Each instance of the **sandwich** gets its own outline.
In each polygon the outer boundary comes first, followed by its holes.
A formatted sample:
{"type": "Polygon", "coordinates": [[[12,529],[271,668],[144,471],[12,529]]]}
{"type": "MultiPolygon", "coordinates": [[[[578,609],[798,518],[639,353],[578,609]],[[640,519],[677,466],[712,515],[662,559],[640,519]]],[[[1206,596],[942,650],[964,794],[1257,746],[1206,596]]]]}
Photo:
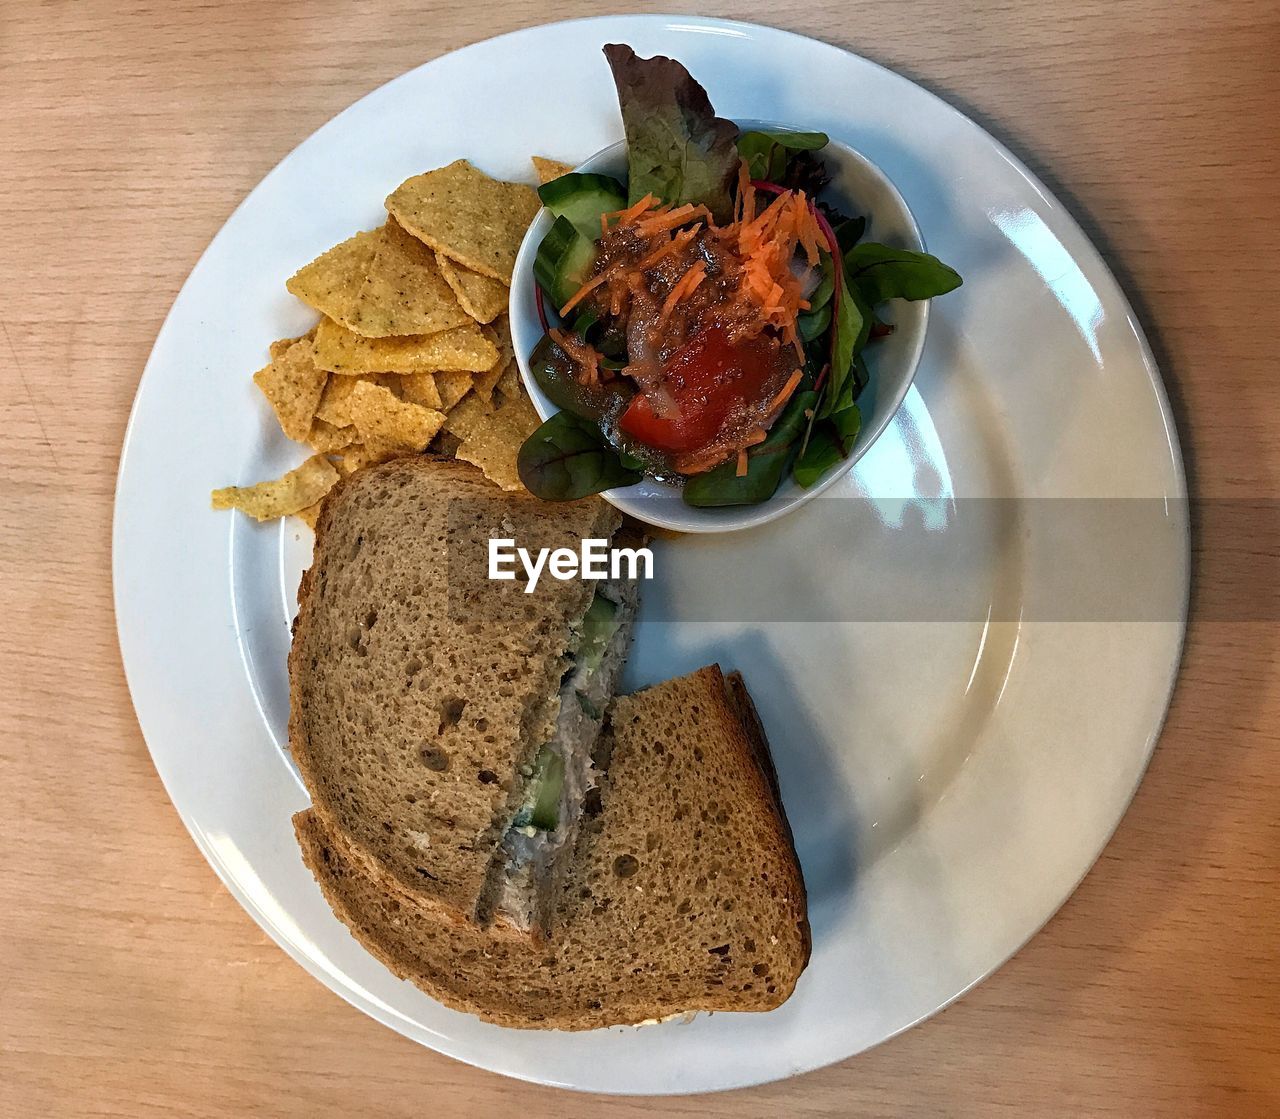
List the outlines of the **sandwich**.
{"type": "Polygon", "coordinates": [[[579,546],[584,538],[611,539],[620,527],[620,514],[598,498],[552,505],[497,489],[467,463],[419,456],[357,471],[329,493],[318,518],[313,565],[302,578],[290,660],[290,751],[312,799],[312,827],[342,838],[345,859],[440,922],[505,932],[518,940],[550,935],[556,889],[573,852],[584,803],[597,782],[591,758],[625,655],[636,604],[635,585],[624,580],[542,578],[533,591],[488,579],[485,550],[491,537],[513,538],[529,549],[579,546]]]}
{"type": "Polygon", "coordinates": [[[503,935],[474,922],[452,923],[392,874],[361,859],[333,817],[312,807],[293,820],[304,858],[336,914],[367,949],[395,973],[449,1006],[503,1026],[571,1030],[650,1022],[696,1011],[768,1011],[789,998],[810,955],[805,888],[781,802],[766,740],[741,677],[711,666],[613,701],[592,761],[600,778],[587,803],[564,875],[554,890],[554,932],[544,939],[503,935]]]}

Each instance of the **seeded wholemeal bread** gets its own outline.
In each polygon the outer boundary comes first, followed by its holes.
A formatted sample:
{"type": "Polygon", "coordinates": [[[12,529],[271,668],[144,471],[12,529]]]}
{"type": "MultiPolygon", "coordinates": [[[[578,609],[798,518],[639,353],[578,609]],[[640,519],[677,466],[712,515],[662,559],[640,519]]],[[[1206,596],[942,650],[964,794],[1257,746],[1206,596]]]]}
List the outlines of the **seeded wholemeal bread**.
{"type": "Polygon", "coordinates": [[[472,925],[451,925],[384,876],[370,873],[314,812],[300,813],[294,820],[303,855],[335,911],[365,946],[392,970],[446,1004],[506,1026],[576,1030],[639,1022],[694,1010],[764,1011],[787,1000],[807,962],[810,946],[804,885],[784,817],[759,754],[768,746],[740,722],[717,666],[615,701],[601,752],[609,754],[597,812],[584,826],[560,906],[556,936],[546,945],[497,937],[472,925]]]}
{"type": "Polygon", "coordinates": [[[600,499],[554,505],[497,490],[474,467],[453,461],[417,456],[356,472],[329,495],[318,519],[313,566],[303,576],[289,664],[291,687],[290,748],[326,829],[345,838],[352,858],[457,920],[471,918],[502,836],[521,794],[518,770],[529,763],[554,724],[570,635],[593,597],[593,581],[542,578],[533,594],[524,594],[522,582],[494,583],[486,577],[489,538],[512,537],[523,547],[578,547],[583,537],[608,538],[621,523],[618,514],[600,499]]]}

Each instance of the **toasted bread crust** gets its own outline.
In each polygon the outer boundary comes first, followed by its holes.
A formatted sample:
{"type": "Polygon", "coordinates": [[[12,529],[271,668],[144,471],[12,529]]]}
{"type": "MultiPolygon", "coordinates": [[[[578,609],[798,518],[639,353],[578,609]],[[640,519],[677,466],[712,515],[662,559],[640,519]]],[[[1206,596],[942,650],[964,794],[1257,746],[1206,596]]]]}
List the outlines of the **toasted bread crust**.
{"type": "Polygon", "coordinates": [[[795,848],[793,832],[783,804],[780,787],[770,745],[757,709],[740,672],[735,670],[724,677],[726,696],[742,727],[758,766],[769,787],[796,874],[793,885],[800,897],[803,911],[803,919],[800,926],[804,945],[804,966],[808,965],[812,949],[812,933],[807,917],[807,892],[795,848]]]}

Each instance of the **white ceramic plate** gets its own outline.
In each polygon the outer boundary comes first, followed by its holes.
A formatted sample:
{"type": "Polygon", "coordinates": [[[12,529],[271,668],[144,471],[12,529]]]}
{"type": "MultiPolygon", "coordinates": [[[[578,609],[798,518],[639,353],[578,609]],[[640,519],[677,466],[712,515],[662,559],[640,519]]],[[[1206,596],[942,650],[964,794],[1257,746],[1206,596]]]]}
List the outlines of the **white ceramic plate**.
{"type": "Polygon", "coordinates": [[[1094,861],[1128,804],[1158,734],[1178,662],[1188,578],[1184,480],[1166,399],[1148,348],[1117,285],[1076,224],[1019,162],[974,124],[913,83],[836,48],[771,29],[702,19],[622,16],[529,29],[453,53],[395,80],[342,113],[286,158],[231,217],[188,279],[158,338],[135,403],[118,481],[114,548],[116,603],[124,662],[141,725],[165,785],[194,838],[235,897],[298,962],[369,1015],[439,1051],[512,1076],[609,1093],[658,1093],[721,1089],[780,1078],[856,1054],[931,1014],[1000,965],[1047,920],[1094,861]],[[662,543],[625,684],[632,688],[715,661],[744,670],[770,734],[810,893],[815,952],[794,996],[780,1011],[575,1035],[500,1030],[441,1007],[376,964],[331,915],[296,852],[288,818],[307,801],[284,750],[288,625],[311,538],[294,523],[261,526],[207,509],[210,488],[272,476],[298,461],[248,379],[272,339],[305,330],[312,317],[283,290],[283,278],[322,249],[381,220],[381,198],[404,177],[464,155],[499,176],[529,177],[529,153],[579,160],[619,136],[614,94],[599,47],[612,40],[679,57],[707,87],[719,113],[821,128],[873,158],[904,193],[931,249],[963,273],[965,287],[935,304],[921,369],[899,415],[849,476],[792,516],[750,532],[662,543]],[[1144,609],[1095,593],[1134,571],[1144,609]],[[1068,524],[1082,512],[1095,527],[1090,538],[1068,524]]]}

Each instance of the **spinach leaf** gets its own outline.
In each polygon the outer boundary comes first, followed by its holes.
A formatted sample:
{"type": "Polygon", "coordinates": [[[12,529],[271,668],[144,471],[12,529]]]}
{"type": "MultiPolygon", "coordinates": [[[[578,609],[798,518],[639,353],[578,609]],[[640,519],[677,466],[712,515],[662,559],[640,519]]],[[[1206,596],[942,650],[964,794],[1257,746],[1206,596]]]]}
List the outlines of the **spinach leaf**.
{"type": "Polygon", "coordinates": [[[829,302],[833,294],[834,288],[834,268],[831,253],[820,251],[820,260],[821,278],[817,286],[809,295],[810,313],[819,310],[829,302]]]}
{"type": "Polygon", "coordinates": [[[628,147],[630,202],[634,202],[651,193],[668,204],[679,205],[688,202],[705,204],[719,222],[732,218],[732,188],[738,172],[737,127],[730,121],[717,117],[705,91],[678,61],[661,56],[641,60],[629,46],[611,43],[603,48],[616,84],[628,147]]]}
{"type": "Polygon", "coordinates": [[[818,410],[818,419],[829,416],[849,379],[854,357],[863,346],[869,333],[871,316],[860,295],[846,279],[842,286],[835,324],[836,335],[834,352],[822,403],[818,410]]]}
{"type": "Polygon", "coordinates": [[[834,233],[841,255],[847,253],[861,238],[865,232],[868,220],[862,216],[850,217],[823,200],[818,200],[816,204],[819,211],[826,218],[834,233]]]}
{"type": "Polygon", "coordinates": [[[838,224],[833,224],[833,231],[836,236],[838,246],[842,254],[847,254],[858,242],[866,231],[867,219],[863,216],[845,219],[838,224]]]}
{"type": "Polygon", "coordinates": [[[829,419],[821,423],[812,431],[793,468],[793,475],[799,485],[807,489],[839,462],[848,456],[861,429],[861,412],[851,398],[831,413],[829,419]]]}
{"type": "Polygon", "coordinates": [[[795,392],[765,440],[748,451],[747,474],[737,477],[736,457],[705,473],[692,476],[684,486],[683,496],[686,503],[696,507],[710,507],[757,504],[771,497],[779,485],[795,445],[807,426],[809,413],[817,404],[817,393],[809,390],[795,392]]]}
{"type": "Polygon", "coordinates": [[[852,394],[855,398],[868,385],[870,378],[870,373],[863,354],[855,354],[853,365],[852,394]]]}
{"type": "Polygon", "coordinates": [[[861,414],[857,404],[850,400],[847,405],[834,410],[830,418],[831,426],[835,433],[842,457],[847,457],[861,429],[861,414]]]}
{"type": "Polygon", "coordinates": [[[819,337],[826,332],[830,325],[832,313],[829,302],[817,310],[800,314],[797,319],[797,327],[803,342],[810,342],[819,337]]]}
{"type": "Polygon", "coordinates": [[[810,307],[808,311],[800,314],[797,320],[797,328],[804,343],[812,342],[826,332],[832,319],[832,308],[831,303],[834,287],[834,267],[831,255],[825,252],[820,252],[821,277],[818,284],[808,297],[810,307]]]}
{"type": "Polygon", "coordinates": [[[750,175],[754,179],[780,183],[787,177],[787,167],[790,152],[816,151],[822,149],[829,141],[826,134],[819,132],[794,132],[753,130],[740,135],[737,144],[740,156],[747,161],[750,175]]]}
{"type": "Polygon", "coordinates": [[[530,356],[529,367],[535,380],[549,400],[559,408],[570,411],[595,424],[608,412],[618,409],[630,392],[628,381],[615,379],[590,385],[579,384],[577,364],[550,334],[541,337],[530,356]]]}
{"type": "Polygon", "coordinates": [[[876,243],[857,244],[844,254],[846,276],[856,285],[868,304],[874,305],[892,298],[915,300],[928,299],[945,294],[960,286],[963,281],[957,272],[932,255],[894,248],[876,243]]]}
{"type": "Polygon", "coordinates": [[[745,157],[747,152],[742,151],[743,143],[747,138],[752,138],[751,143],[759,143],[761,139],[770,144],[776,144],[793,151],[820,150],[829,143],[828,135],[819,131],[774,131],[757,130],[744,133],[739,142],[739,149],[745,157]]]}
{"type": "Polygon", "coordinates": [[[642,472],[625,467],[618,453],[606,440],[596,425],[567,411],[560,411],[547,420],[523,443],[518,455],[517,466],[520,477],[527,489],[537,497],[550,501],[573,500],[614,487],[630,485],[641,480],[642,472]]]}
{"type": "Polygon", "coordinates": [[[824,474],[842,460],[842,456],[835,435],[829,425],[823,423],[813,431],[804,450],[797,460],[793,469],[793,475],[797,483],[804,488],[809,488],[824,474]]]}

